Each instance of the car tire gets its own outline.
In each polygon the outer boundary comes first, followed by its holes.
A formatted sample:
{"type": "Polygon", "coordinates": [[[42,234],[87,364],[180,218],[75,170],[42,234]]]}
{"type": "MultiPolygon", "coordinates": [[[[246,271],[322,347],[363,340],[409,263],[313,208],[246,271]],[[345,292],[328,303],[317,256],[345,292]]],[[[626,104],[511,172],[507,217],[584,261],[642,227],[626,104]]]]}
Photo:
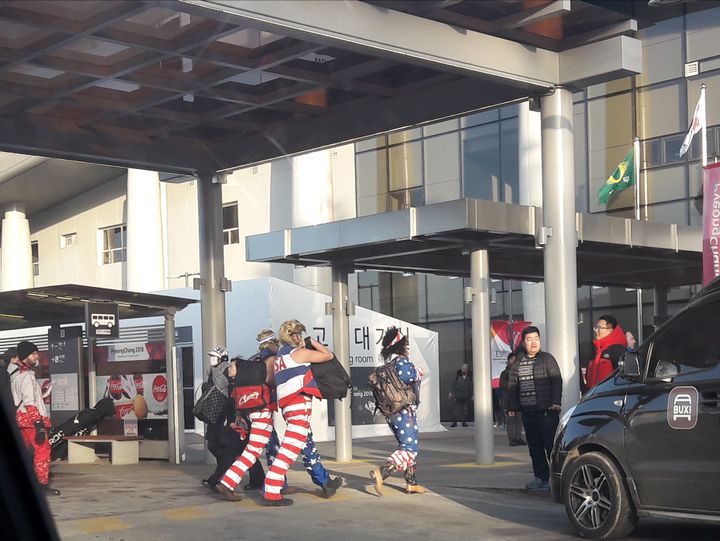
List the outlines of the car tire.
{"type": "Polygon", "coordinates": [[[596,452],[591,452],[582,455],[573,462],[562,475],[563,501],[570,521],[581,536],[592,539],[612,539],[626,536],[631,533],[637,523],[637,515],[622,475],[615,463],[606,455],[596,452]]]}

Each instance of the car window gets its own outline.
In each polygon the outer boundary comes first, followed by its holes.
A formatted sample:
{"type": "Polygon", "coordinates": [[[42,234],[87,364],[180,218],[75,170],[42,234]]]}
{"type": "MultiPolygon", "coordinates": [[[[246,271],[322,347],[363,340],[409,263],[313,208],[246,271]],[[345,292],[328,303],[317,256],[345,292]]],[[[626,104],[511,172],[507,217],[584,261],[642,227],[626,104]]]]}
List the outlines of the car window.
{"type": "Polygon", "coordinates": [[[705,303],[685,313],[664,332],[653,341],[647,374],[649,378],[666,378],[708,369],[715,367],[720,359],[720,334],[718,330],[720,326],[720,302],[715,301],[705,303]]]}

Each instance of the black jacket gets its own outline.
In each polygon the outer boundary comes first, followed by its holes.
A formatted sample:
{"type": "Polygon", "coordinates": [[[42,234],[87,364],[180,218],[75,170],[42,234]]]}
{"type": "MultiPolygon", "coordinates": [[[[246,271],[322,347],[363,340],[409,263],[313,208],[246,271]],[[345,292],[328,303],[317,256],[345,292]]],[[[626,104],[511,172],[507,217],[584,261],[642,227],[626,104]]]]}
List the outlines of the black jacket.
{"type": "MultiPolygon", "coordinates": [[[[550,354],[543,351],[536,353],[533,371],[536,391],[537,409],[542,410],[548,409],[554,404],[561,405],[562,393],[562,378],[556,359],[550,354]]],[[[519,395],[518,368],[522,358],[508,371],[507,407],[508,411],[521,411],[519,395]]]]}
{"type": "Polygon", "coordinates": [[[462,400],[471,399],[473,396],[473,376],[470,370],[464,379],[460,370],[458,370],[454,384],[452,389],[453,399],[458,400],[462,400]]]}

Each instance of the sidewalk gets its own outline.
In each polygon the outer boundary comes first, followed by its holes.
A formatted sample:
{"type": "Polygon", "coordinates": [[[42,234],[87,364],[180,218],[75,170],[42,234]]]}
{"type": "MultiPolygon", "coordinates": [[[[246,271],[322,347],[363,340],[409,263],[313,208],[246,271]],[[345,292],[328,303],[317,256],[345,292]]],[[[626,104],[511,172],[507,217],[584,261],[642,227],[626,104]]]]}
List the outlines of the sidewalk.
{"type": "Polygon", "coordinates": [[[393,437],[358,439],[353,442],[353,462],[340,464],[334,462],[334,442],[318,443],[324,464],[330,471],[343,477],[344,485],[332,499],[326,501],[298,462],[288,476],[295,505],[284,509],[260,507],[260,492],[252,492],[240,503],[228,502],[200,485],[200,480],[212,472],[212,466],[204,464],[201,438],[192,434],[187,449],[187,462],[175,467],[163,461],[142,461],[138,465],[112,466],[106,461],[88,465],[53,464],[54,486],[62,491],[62,496],[48,499],[62,540],[109,539],[130,541],[135,539],[176,540],[258,538],[269,539],[304,539],[328,537],[328,528],[342,533],[343,541],[367,539],[397,539],[416,534],[427,540],[511,539],[531,535],[536,541],[562,539],[573,535],[562,507],[552,503],[548,493],[528,493],[523,486],[533,478],[526,447],[508,447],[505,431],[495,429],[496,461],[494,465],[482,466],[474,464],[474,432],[472,427],[451,429],[442,433],[422,434],[418,481],[434,491],[428,495],[408,495],[403,492],[404,480],[399,475],[389,479],[385,496],[377,496],[369,483],[368,470],[383,463],[396,445],[393,437]]]}

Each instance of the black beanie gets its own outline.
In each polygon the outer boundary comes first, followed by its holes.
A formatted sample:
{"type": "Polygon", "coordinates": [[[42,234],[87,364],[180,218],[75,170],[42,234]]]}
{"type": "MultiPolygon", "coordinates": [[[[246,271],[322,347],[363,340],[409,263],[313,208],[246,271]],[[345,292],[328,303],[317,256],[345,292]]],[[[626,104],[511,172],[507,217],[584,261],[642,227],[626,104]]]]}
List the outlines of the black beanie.
{"type": "Polygon", "coordinates": [[[23,361],[34,352],[38,351],[37,346],[31,342],[27,341],[21,341],[17,346],[17,353],[20,360],[23,361]]]}

